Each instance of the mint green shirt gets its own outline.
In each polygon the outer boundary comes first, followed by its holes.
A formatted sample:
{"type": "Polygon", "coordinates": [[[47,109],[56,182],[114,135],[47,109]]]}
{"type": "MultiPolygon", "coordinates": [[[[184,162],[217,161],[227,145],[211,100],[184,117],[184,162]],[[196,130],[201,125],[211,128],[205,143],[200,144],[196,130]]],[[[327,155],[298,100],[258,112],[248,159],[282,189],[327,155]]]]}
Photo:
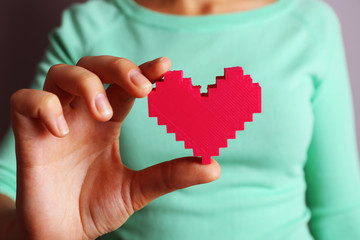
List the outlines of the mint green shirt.
{"type": "MultiPolygon", "coordinates": [[[[211,183],[177,191],[157,199],[131,217],[120,229],[103,237],[103,239],[158,240],[234,239],[239,240],[353,240],[360,239],[360,182],[352,100],[339,23],[333,11],[323,2],[316,0],[281,0],[261,8],[243,12],[219,15],[193,16],[181,16],[162,14],[143,8],[131,0],[96,0],[76,5],[64,12],[62,26],[50,34],[50,45],[40,65],[34,84],[34,88],[41,88],[50,65],[61,63],[74,64],[84,55],[113,55],[127,58],[138,64],[162,56],[167,56],[173,61],[172,70],[184,70],[184,77],[191,77],[194,85],[201,85],[204,92],[207,85],[215,83],[215,76],[222,75],[225,67],[242,66],[246,74],[250,74],[255,82],[259,82],[262,88],[262,113],[253,115],[253,122],[245,123],[245,131],[238,131],[235,139],[228,140],[228,147],[220,150],[220,156],[215,157],[222,167],[221,179],[211,183]]],[[[175,135],[166,133],[166,126],[157,126],[157,119],[148,117],[147,102],[145,98],[137,100],[122,129],[120,143],[122,160],[130,168],[139,169],[174,158],[192,155],[192,150],[184,150],[184,143],[175,141],[175,135]]],[[[16,172],[13,137],[9,134],[2,146],[0,165],[0,192],[15,199],[16,185],[16,172]]]]}

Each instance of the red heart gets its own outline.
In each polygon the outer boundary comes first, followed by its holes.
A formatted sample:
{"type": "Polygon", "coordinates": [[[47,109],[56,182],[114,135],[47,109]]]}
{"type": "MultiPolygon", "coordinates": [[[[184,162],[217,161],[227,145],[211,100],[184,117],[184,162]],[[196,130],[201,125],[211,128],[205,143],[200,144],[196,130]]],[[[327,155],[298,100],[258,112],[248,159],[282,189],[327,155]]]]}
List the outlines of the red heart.
{"type": "Polygon", "coordinates": [[[200,86],[192,86],[191,78],[183,78],[183,71],[170,71],[165,73],[163,81],[156,82],[156,86],[148,96],[149,117],[158,117],[158,124],[167,126],[167,133],[175,133],[177,141],[184,141],[186,149],[192,148],[194,156],[201,156],[203,165],[211,163],[211,156],[218,156],[220,147],[227,147],[227,139],[235,139],[236,130],[244,130],[244,121],[248,122],[253,120],[253,113],[261,113],[261,88],[258,83],[253,83],[250,75],[243,75],[243,71],[241,67],[235,67],[231,68],[225,68],[225,77],[216,77],[216,84],[212,85],[208,85],[208,93],[200,94],[200,86]]]}

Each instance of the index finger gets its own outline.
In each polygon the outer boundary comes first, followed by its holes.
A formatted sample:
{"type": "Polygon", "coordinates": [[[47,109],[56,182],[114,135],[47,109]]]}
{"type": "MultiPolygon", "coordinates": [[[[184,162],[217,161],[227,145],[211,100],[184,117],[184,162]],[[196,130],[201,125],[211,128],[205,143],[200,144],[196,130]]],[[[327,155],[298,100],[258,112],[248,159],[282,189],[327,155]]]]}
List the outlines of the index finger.
{"type": "Polygon", "coordinates": [[[128,59],[104,55],[106,56],[90,56],[81,58],[77,64],[77,65],[87,69],[97,75],[101,79],[103,83],[112,84],[116,84],[125,90],[130,96],[138,98],[144,97],[148,95],[152,88],[152,82],[153,82],[161,78],[164,73],[170,68],[170,60],[166,58],[159,58],[138,66],[128,59]],[[155,64],[163,61],[163,65],[155,64]]]}

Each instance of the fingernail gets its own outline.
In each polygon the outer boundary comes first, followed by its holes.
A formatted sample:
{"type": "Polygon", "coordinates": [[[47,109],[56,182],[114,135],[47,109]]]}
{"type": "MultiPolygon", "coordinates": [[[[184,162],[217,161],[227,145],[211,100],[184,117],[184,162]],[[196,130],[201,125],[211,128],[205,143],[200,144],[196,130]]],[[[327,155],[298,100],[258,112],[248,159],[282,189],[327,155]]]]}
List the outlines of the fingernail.
{"type": "Polygon", "coordinates": [[[130,71],[129,76],[132,83],[136,86],[140,88],[147,88],[152,87],[152,86],[151,82],[138,71],[134,69],[130,71]]]}
{"type": "Polygon", "coordinates": [[[97,110],[101,115],[105,117],[111,115],[112,113],[112,109],[108,100],[104,94],[100,94],[95,97],[95,105],[97,110]]]}
{"type": "Polygon", "coordinates": [[[57,120],[57,127],[62,136],[63,136],[69,133],[69,129],[65,119],[63,115],[61,115],[57,120]]]}

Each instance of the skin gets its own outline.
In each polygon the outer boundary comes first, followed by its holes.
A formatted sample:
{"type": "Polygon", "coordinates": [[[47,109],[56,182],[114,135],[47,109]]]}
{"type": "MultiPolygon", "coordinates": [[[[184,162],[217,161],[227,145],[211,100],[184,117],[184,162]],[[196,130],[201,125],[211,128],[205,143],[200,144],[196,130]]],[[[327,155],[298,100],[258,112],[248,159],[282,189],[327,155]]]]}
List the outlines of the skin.
{"type": "MultiPolygon", "coordinates": [[[[38,90],[22,89],[13,94],[11,98],[12,124],[15,136],[17,163],[17,199],[16,204],[8,197],[0,194],[0,236],[4,239],[92,239],[119,228],[136,211],[142,208],[156,198],[173,191],[198,184],[208,183],[219,178],[221,170],[217,162],[213,160],[210,165],[202,165],[200,158],[186,157],[165,162],[140,171],[133,171],[122,164],[119,147],[119,139],[122,123],[131,109],[136,98],[146,97],[151,91],[153,82],[161,79],[164,73],[170,69],[171,61],[165,57],[156,59],[138,66],[126,59],[110,56],[91,56],[80,59],[76,66],[61,64],[51,67],[46,78],[43,91],[38,90]],[[111,84],[105,92],[103,83],[111,84]]],[[[220,0],[177,0],[171,1],[151,0],[136,0],[137,3],[156,11],[173,14],[190,15],[211,14],[247,10],[268,4],[274,0],[220,0]]]]}
{"type": "Polygon", "coordinates": [[[170,0],[151,0],[153,1],[145,0],[135,0],[138,4],[155,11],[163,13],[181,15],[199,15],[218,14],[222,14],[249,10],[261,7],[268,4],[275,2],[277,0],[170,0]]]}

